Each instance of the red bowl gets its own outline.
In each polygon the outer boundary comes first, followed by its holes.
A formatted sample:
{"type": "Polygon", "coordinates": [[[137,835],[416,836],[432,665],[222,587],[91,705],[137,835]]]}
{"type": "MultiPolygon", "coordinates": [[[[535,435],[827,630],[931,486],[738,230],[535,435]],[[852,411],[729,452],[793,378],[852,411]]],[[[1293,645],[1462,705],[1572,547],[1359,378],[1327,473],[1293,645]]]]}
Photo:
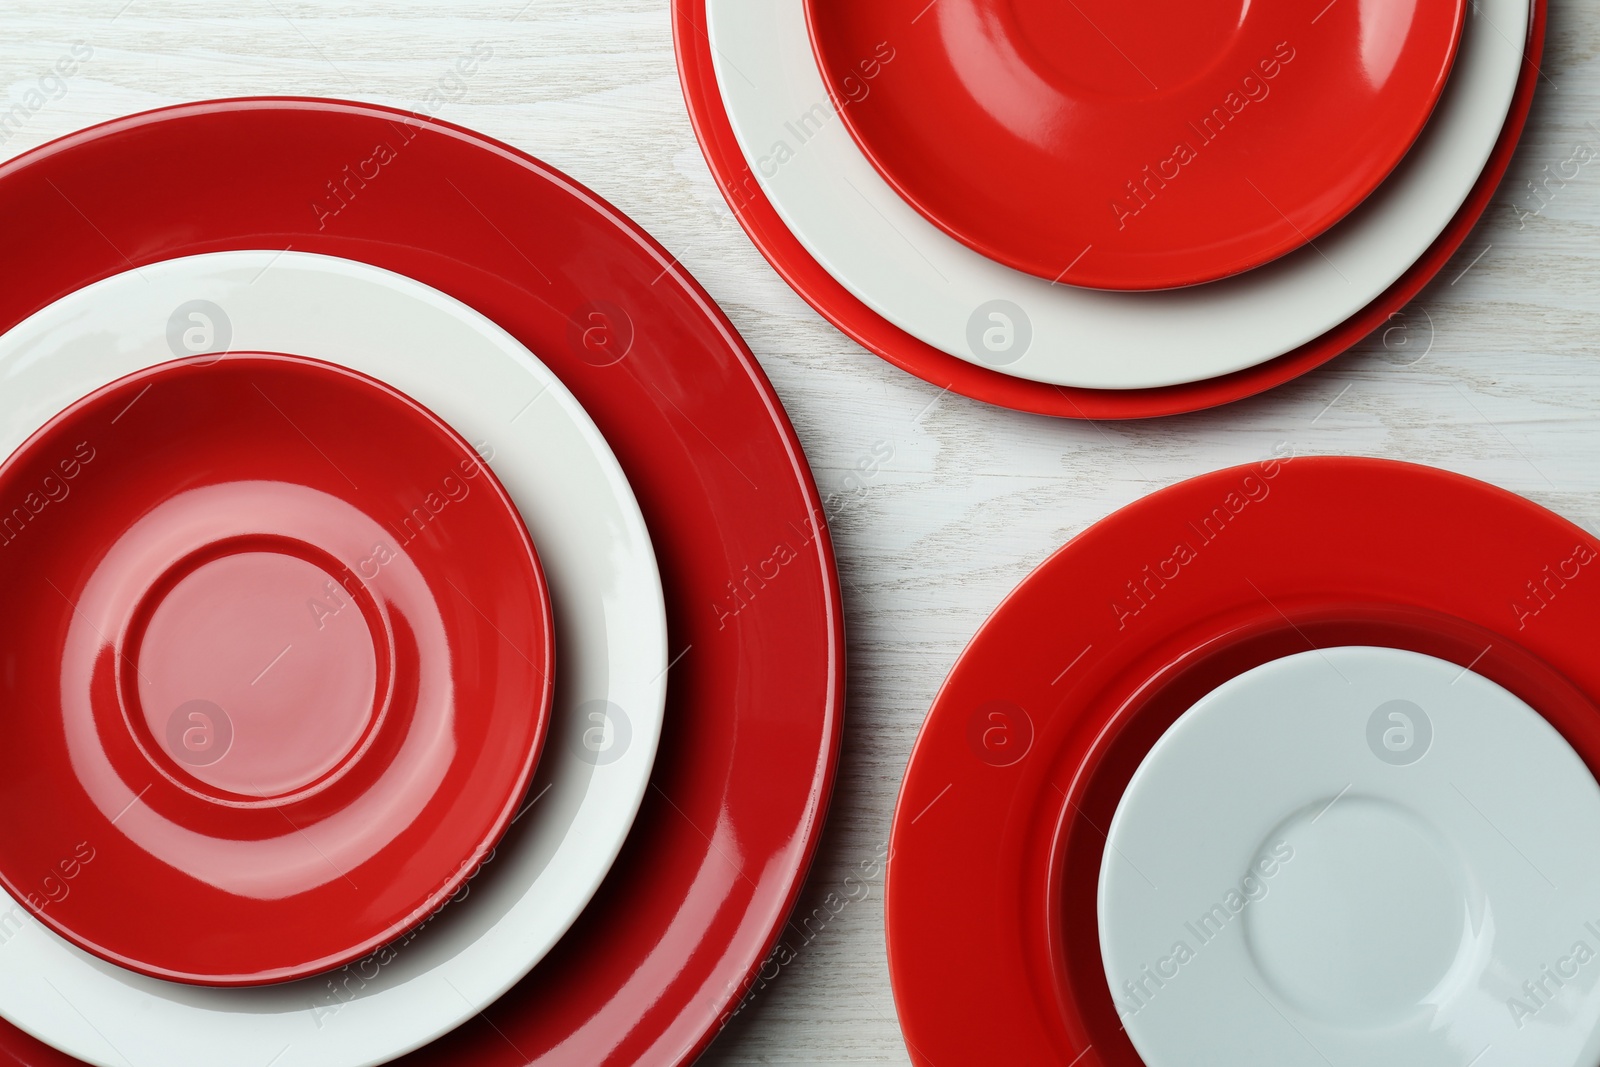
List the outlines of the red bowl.
{"type": "Polygon", "coordinates": [[[0,842],[0,883],[54,931],[110,962],[161,978],[222,986],[285,981],[348,963],[400,935],[445,901],[499,838],[527,785],[550,718],[553,647],[549,599],[533,546],[515,506],[476,452],[430,412],[379,382],[329,364],[291,356],[250,354],[180,360],[136,373],[94,392],[53,418],[0,467],[0,581],[12,608],[0,621],[8,743],[0,749],[0,808],[15,815],[0,842]]]}

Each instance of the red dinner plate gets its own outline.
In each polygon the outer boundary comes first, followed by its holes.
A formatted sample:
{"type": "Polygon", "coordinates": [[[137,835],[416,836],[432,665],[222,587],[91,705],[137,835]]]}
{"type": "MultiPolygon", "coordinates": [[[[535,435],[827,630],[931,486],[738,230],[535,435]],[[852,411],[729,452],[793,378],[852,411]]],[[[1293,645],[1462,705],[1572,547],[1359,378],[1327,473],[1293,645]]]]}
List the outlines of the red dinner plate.
{"type": "MultiPolygon", "coordinates": [[[[0,216],[12,220],[3,256],[18,266],[0,292],[0,328],[95,280],[153,260],[230,249],[285,248],[343,256],[403,273],[464,301],[505,328],[556,372],[603,432],[633,484],[660,562],[672,644],[667,720],[650,787],[627,843],[586,912],[537,968],[478,1019],[398,1063],[508,1065],[679,1064],[696,1057],[736,1006],[772,946],[795,900],[815,848],[836,765],[843,697],[842,613],[825,518],[799,443],[757,362],[715,304],[658,244],[594,194],[512,147],[445,123],[373,105],[321,100],[259,99],[191,104],[122,119],[63,138],[0,166],[0,216]],[[199,152],[228,164],[228,182],[206,169],[171,166],[199,152]]],[[[0,1063],[36,1065],[73,1062],[11,1027],[0,1027],[0,1063]]]]}
{"type": "Polygon", "coordinates": [[[813,45],[834,105],[863,152],[899,195],[941,229],[991,259],[1053,281],[1105,289],[1150,290],[1212,281],[1261,265],[1315,238],[1367,197],[1409,150],[1434,107],[1455,58],[1466,0],[1393,0],[1387,3],[1304,3],[1293,0],[1188,0],[1148,3],[1119,0],[897,0],[868,4],[844,0],[806,0],[813,45]],[[895,61],[891,76],[876,78],[885,58],[895,61]]]}
{"type": "Polygon", "coordinates": [[[0,881],[43,922],[81,947],[119,965],[170,980],[231,986],[283,981],[343,965],[398,937],[451,895],[506,828],[525,791],[550,718],[553,647],[549,600],[530,537],[509,497],[469,446],[427,410],[383,384],[322,362],[271,354],[178,360],[118,380],[63,410],[0,466],[0,580],[10,609],[0,619],[8,741],[0,750],[0,806],[18,814],[0,841],[0,881]],[[75,877],[88,861],[115,876],[75,877]]]}
{"type": "Polygon", "coordinates": [[[1460,211],[1426,253],[1380,297],[1345,323],[1298,349],[1256,367],[1201,382],[1144,390],[1097,390],[1055,386],[1013,377],[957,358],[899,329],[858,299],[824,269],[785,226],[743,156],[722,103],[706,33],[705,0],[674,0],[674,37],[683,90],[697,137],[716,182],[743,228],[772,266],[796,292],[845,334],[876,355],[938,387],[988,403],[1037,414],[1080,419],[1127,419],[1153,417],[1205,409],[1252,396],[1306,373],[1342,353],[1388,321],[1443,268],[1486,209],[1514,153],[1533,98],[1543,44],[1547,0],[1534,0],[1523,64],[1511,110],[1490,159],[1460,211]]]}
{"type": "Polygon", "coordinates": [[[983,625],[943,686],[918,739],[897,805],[886,886],[889,962],[899,1016],[915,1062],[928,1065],[988,1062],[997,1046],[1014,1062],[1138,1067],[1140,1060],[1119,1025],[1098,946],[1096,895],[1106,832],[1125,786],[1152,745],[1184,711],[1222,682],[1271,660],[1317,647],[1360,644],[1408,649],[1461,664],[1505,687],[1546,716],[1593,769],[1600,769],[1600,664],[1589,647],[1600,626],[1600,589],[1582,576],[1600,565],[1600,543],[1582,529],[1519,496],[1445,471],[1385,460],[1293,457],[1283,450],[1267,461],[1194,478],[1130,505],[1088,529],[1035,570],[983,625]]]}

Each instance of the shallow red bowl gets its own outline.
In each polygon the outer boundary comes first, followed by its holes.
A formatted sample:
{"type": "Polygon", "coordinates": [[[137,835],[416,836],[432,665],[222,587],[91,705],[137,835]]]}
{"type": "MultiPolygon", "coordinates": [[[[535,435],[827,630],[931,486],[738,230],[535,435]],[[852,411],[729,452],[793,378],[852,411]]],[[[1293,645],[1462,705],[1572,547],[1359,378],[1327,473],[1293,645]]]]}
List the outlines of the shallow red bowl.
{"type": "Polygon", "coordinates": [[[986,621],[943,685],[916,745],[896,809],[886,887],[886,930],[891,977],[901,1024],[916,1064],[984,1062],[999,1034],[1014,1062],[1139,1067],[1141,1060],[1120,1025],[1099,947],[1096,897],[1107,831],[1126,786],[1150,748],[1184,711],[1223,682],[1274,659],[1326,646],[1369,645],[1410,650],[1456,663],[1508,689],[1544,715],[1593,770],[1600,771],[1600,664],[1590,646],[1600,624],[1600,587],[1560,576],[1600,557],[1592,535],[1526,499],[1450,472],[1384,460],[1294,456],[1287,449],[1258,464],[1203,475],[1141,499],[1091,527],[1036,569],[986,621]]]}
{"type": "Polygon", "coordinates": [[[128,376],[71,405],[0,465],[0,582],[11,608],[0,620],[7,744],[0,747],[0,809],[13,814],[0,841],[0,883],[54,931],[110,962],[164,979],[237,986],[287,980],[346,964],[402,934],[450,896],[502,833],[527,785],[549,721],[553,651],[549,599],[533,546],[516,508],[477,453],[429,411],[379,382],[313,359],[252,354],[180,360],[128,376]]]}
{"type": "Polygon", "coordinates": [[[1215,280],[1261,265],[1311,241],[1367,198],[1409,150],[1434,108],[1455,59],[1466,0],[1400,0],[1363,4],[1274,0],[1150,0],[941,0],[808,0],[808,19],[816,54],[835,107],[865,155],[900,196],[941,229],[991,259],[1056,282],[1124,291],[1169,288],[1215,280]]]}

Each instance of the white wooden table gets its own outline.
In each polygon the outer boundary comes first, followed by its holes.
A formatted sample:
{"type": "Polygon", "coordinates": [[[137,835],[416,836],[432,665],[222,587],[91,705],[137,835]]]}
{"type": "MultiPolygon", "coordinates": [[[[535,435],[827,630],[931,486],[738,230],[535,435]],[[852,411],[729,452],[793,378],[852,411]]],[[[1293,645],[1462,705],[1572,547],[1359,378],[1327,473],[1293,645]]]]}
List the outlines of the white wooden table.
{"type": "MultiPolygon", "coordinates": [[[[789,408],[825,495],[875,449],[893,454],[834,523],[850,628],[850,700],[843,761],[828,828],[801,909],[810,912],[886,839],[899,780],[924,714],[947,670],[990,609],[1050,551],[1106,513],[1157,488],[1201,472],[1262,457],[1286,440],[1301,452],[1390,456],[1449,468],[1525,494],[1595,531],[1600,513],[1600,161],[1569,178],[1535,217],[1528,184],[1587,144],[1600,153],[1600,9],[1585,0],[1554,0],[1542,83],[1524,146],[1484,223],[1410,310],[1410,329],[1372,338],[1325,368],[1264,396],[1220,410],[1140,424],[1083,424],[1019,415],[942,393],[865,353],[812,312],[768,267],[731,218],[695,145],[675,74],[667,0],[373,0],[359,5],[293,0],[3,0],[0,4],[0,85],[17,105],[78,41],[93,54],[0,137],[0,157],[107,118],[185,100],[252,94],[331,95],[416,108],[443,83],[453,97],[437,113],[534,153],[599,191],[677,253],[741,328],[789,408]],[[458,90],[443,81],[457,58],[481,40],[494,52],[458,90]]],[[[703,1063],[907,1063],[887,981],[881,887],[839,913],[723,1033],[703,1063]]]]}

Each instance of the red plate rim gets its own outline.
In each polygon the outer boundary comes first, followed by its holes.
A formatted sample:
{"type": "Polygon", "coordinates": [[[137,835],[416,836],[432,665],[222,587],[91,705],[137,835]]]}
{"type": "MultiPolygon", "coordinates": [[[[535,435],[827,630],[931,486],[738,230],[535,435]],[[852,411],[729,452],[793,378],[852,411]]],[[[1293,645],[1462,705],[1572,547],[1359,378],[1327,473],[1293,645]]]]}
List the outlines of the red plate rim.
{"type": "Polygon", "coordinates": [[[1600,666],[1581,646],[1600,620],[1600,597],[1572,579],[1539,597],[1534,585],[1582,554],[1600,562],[1600,547],[1589,533],[1524,498],[1459,475],[1393,460],[1279,456],[1260,463],[1201,475],[1115,511],[1059,550],[1018,586],[984,624],[948,677],[917,740],[896,809],[886,887],[887,935],[892,983],[906,1040],[917,1063],[970,1062],[1000,1032],[1020,1061],[1139,1067],[1141,1062],[1119,1024],[1100,958],[1095,903],[1104,834],[1124,786],[1161,732],[1199,697],[1242,671],[1284,655],[1337,643],[1409,648],[1473,668],[1544,713],[1593,769],[1600,769],[1600,666]]]}
{"type": "MultiPolygon", "coordinates": [[[[374,104],[300,97],[256,97],[178,105],[111,121],[71,134],[0,165],[0,208],[31,194],[44,209],[17,226],[8,251],[31,256],[32,270],[0,293],[0,330],[77,288],[142,263],[214,251],[288,248],[354,259],[407,275],[456,297],[497,322],[555,370],[605,435],[631,479],[660,558],[676,661],[668,687],[668,729],[631,836],[589,908],[537,968],[474,1022],[396,1062],[408,1064],[677,1064],[692,1061],[716,1035],[774,947],[812,861],[837,767],[845,684],[843,610],[823,505],[796,436],[768,379],[721,309],[656,240],[590,190],[516,148],[448,122],[374,104]],[[203,142],[242,162],[229,184],[169,164],[203,142]],[[586,347],[595,314],[607,330],[629,335],[621,358],[586,347]],[[752,586],[760,596],[729,595],[732,581],[755,582],[783,544],[782,580],[752,586]],[[116,152],[129,152],[154,174],[136,196],[130,170],[105,169],[116,152]],[[715,843],[718,833],[738,833],[752,876],[715,843]],[[683,940],[669,961],[649,953],[668,929],[683,940]],[[563,270],[542,272],[524,249],[563,259],[563,270]],[[389,153],[373,153],[374,136],[394,142],[389,153]],[[759,486],[745,471],[774,474],[759,486]],[[744,825],[771,816],[784,826],[744,825]]],[[[0,1023],[0,1062],[61,1065],[77,1062],[0,1023]]]]}
{"type": "Polygon", "coordinates": [[[839,330],[868,351],[935,386],[1004,408],[1056,417],[1091,420],[1140,419],[1198,411],[1251,397],[1306,373],[1341,354],[1387,322],[1447,264],[1487,208],[1508,167],[1529,114],[1540,71],[1548,0],[1534,0],[1521,72],[1507,119],[1489,160],[1459,212],[1431,247],[1384,293],[1355,316],[1298,349],[1257,366],[1200,382],[1143,390],[1098,390],[1050,385],[1010,376],[953,357],[893,325],[863,303],[825,270],[786,227],[745,160],[720,99],[706,26],[705,0],[673,0],[673,30],[680,78],[692,125],[718,189],[756,247],[791,288],[839,330]]]}

